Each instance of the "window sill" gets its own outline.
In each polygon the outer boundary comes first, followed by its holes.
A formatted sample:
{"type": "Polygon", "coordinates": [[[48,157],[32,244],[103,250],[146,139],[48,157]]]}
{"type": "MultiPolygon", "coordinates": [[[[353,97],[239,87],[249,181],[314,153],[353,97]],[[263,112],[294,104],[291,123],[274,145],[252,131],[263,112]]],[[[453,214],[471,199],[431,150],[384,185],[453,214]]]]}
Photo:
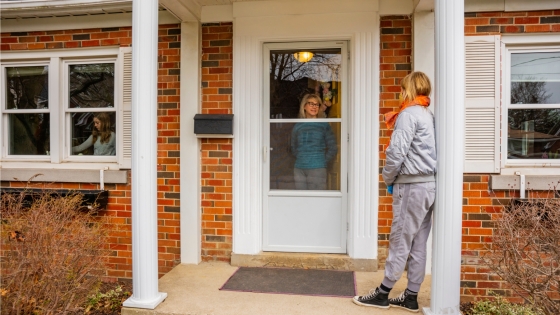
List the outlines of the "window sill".
{"type": "MultiPolygon", "coordinates": [[[[524,173],[520,173],[525,175],[525,176],[526,190],[537,190],[541,191],[560,190],[560,175],[526,175],[524,173]]],[[[489,189],[494,190],[520,190],[520,175],[491,175],[489,183],[489,189]]]]}
{"type": "MultiPolygon", "coordinates": [[[[100,169],[63,169],[23,168],[2,168],[0,172],[0,181],[21,181],[28,182],[31,178],[31,182],[55,182],[78,183],[101,183],[100,169]]],[[[124,184],[128,183],[128,170],[103,170],[103,182],[109,184],[124,184]]]]}

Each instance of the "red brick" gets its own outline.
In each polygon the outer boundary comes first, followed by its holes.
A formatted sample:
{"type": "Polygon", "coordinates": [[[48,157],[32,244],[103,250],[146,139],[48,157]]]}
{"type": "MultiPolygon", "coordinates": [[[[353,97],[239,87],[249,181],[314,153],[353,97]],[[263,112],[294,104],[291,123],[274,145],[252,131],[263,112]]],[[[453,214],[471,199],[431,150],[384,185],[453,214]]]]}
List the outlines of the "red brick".
{"type": "Polygon", "coordinates": [[[0,42],[3,44],[12,43],[16,43],[18,42],[18,38],[16,37],[2,37],[0,42]]]}
{"type": "Polygon", "coordinates": [[[539,17],[517,17],[514,19],[514,23],[517,24],[539,24],[539,17]]]}
{"type": "Polygon", "coordinates": [[[523,32],[523,26],[511,25],[506,26],[502,27],[502,33],[519,33],[523,32]]]}
{"type": "Polygon", "coordinates": [[[36,37],[26,36],[21,36],[23,37],[19,37],[18,40],[21,43],[30,43],[38,41],[36,37]]]}
{"type": "Polygon", "coordinates": [[[465,18],[465,22],[463,23],[467,26],[472,25],[488,25],[490,22],[490,18],[484,18],[479,17],[475,18],[465,18]]]}
{"type": "Polygon", "coordinates": [[[46,44],[44,43],[30,43],[27,45],[28,49],[32,50],[39,49],[44,49],[46,48],[46,44]]]}
{"type": "Polygon", "coordinates": [[[65,42],[65,48],[76,48],[81,47],[81,42],[75,41],[68,41],[70,42],[65,42]]]}
{"type": "Polygon", "coordinates": [[[501,16],[506,17],[512,17],[527,16],[527,12],[522,12],[522,11],[520,12],[503,12],[502,11],[501,16]]]}
{"type": "Polygon", "coordinates": [[[511,18],[508,18],[505,17],[501,18],[496,18],[490,19],[491,24],[510,24],[511,22],[511,18]]]}
{"type": "Polygon", "coordinates": [[[482,288],[491,288],[495,289],[500,288],[500,282],[492,282],[480,281],[478,282],[477,283],[477,287],[482,288]]]}
{"type": "Polygon", "coordinates": [[[528,25],[525,27],[525,31],[529,33],[530,32],[549,32],[551,29],[551,25],[528,25]]]}
{"type": "Polygon", "coordinates": [[[37,39],[37,41],[42,42],[46,42],[53,41],[53,36],[38,36],[37,39]]]}
{"type": "Polygon", "coordinates": [[[462,226],[465,227],[481,227],[482,223],[481,221],[471,221],[463,220],[462,222],[462,226]]]}
{"type": "Polygon", "coordinates": [[[478,12],[477,15],[479,17],[499,17],[503,15],[499,12],[478,12]]]}
{"type": "Polygon", "coordinates": [[[99,46],[99,41],[97,40],[85,40],[83,41],[82,42],[82,47],[94,47],[99,46]]]}
{"type": "Polygon", "coordinates": [[[64,47],[64,43],[62,42],[48,42],[50,43],[46,43],[46,48],[49,49],[60,49],[64,47]]]}
{"type": "Polygon", "coordinates": [[[476,26],[466,26],[465,25],[464,30],[465,35],[469,35],[477,33],[476,32],[476,26]]]}
{"type": "Polygon", "coordinates": [[[380,22],[380,26],[381,28],[388,27],[392,27],[393,25],[393,21],[389,20],[381,20],[380,22]]]}
{"type": "Polygon", "coordinates": [[[527,16],[542,16],[553,15],[553,11],[549,10],[547,11],[529,11],[527,14],[527,16]]]}

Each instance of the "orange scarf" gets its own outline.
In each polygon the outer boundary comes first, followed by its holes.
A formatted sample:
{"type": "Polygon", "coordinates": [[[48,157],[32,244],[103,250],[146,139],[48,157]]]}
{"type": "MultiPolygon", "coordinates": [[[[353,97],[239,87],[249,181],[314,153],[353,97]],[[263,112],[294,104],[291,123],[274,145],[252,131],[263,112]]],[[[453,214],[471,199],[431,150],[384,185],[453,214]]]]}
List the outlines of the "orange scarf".
{"type": "Polygon", "coordinates": [[[404,102],[400,104],[399,110],[398,112],[394,111],[389,112],[384,115],[386,124],[389,129],[393,129],[400,111],[401,112],[406,108],[410,106],[419,105],[426,107],[430,105],[430,99],[428,96],[420,95],[413,100],[408,102],[404,102]]]}

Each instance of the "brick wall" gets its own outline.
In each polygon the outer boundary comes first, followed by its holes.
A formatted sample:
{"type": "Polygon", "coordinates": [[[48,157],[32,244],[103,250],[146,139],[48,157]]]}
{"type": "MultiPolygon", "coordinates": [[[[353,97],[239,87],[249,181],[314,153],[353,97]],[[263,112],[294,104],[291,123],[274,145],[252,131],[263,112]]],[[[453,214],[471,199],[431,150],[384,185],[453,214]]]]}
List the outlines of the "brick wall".
{"type": "MultiPolygon", "coordinates": [[[[158,74],[158,199],[157,203],[158,221],[158,260],[160,277],[180,262],[179,221],[179,173],[179,97],[180,25],[159,25],[158,74]]],[[[131,27],[110,28],[6,33],[1,34],[1,51],[24,51],[46,49],[80,48],[110,46],[131,47],[132,35],[131,27]]],[[[131,189],[130,184],[121,185],[107,184],[104,188],[109,191],[109,201],[106,211],[101,211],[99,215],[110,217],[111,224],[107,244],[113,251],[108,259],[109,269],[107,276],[109,280],[132,278],[131,225],[131,189]]],[[[41,188],[90,189],[99,189],[99,184],[79,183],[34,183],[33,187],[41,188]]],[[[1,187],[23,187],[27,185],[21,181],[1,182],[1,187]]]]}
{"type": "Polygon", "coordinates": [[[505,34],[528,33],[533,33],[560,32],[560,10],[548,10],[544,11],[512,12],[491,12],[465,13],[465,35],[484,35],[505,34]]]}
{"type": "MultiPolygon", "coordinates": [[[[484,253],[484,249],[492,242],[493,228],[494,223],[505,205],[509,204],[511,198],[519,197],[519,191],[489,191],[489,174],[465,174],[463,188],[463,211],[461,287],[461,300],[465,301],[484,298],[488,296],[490,290],[504,295],[517,302],[522,302],[521,298],[514,296],[507,284],[491,273],[489,269],[481,264],[480,258],[484,253]]],[[[465,36],[486,35],[516,34],[560,32],[560,10],[549,10],[545,11],[513,12],[489,12],[465,13],[465,36]]],[[[528,197],[546,197],[548,193],[535,191],[528,191],[528,197]]]]}
{"type": "MultiPolygon", "coordinates": [[[[232,140],[227,138],[217,139],[201,139],[201,187],[202,233],[202,251],[201,255],[203,261],[230,261],[232,247],[232,140]]],[[[233,27],[232,23],[202,24],[202,114],[232,114],[232,49],[233,27]]]]}
{"type": "MultiPolygon", "coordinates": [[[[399,105],[400,82],[402,78],[411,72],[412,66],[411,62],[412,50],[412,22],[409,16],[388,16],[386,17],[381,17],[380,24],[381,28],[380,43],[380,113],[379,156],[380,160],[379,169],[380,174],[382,169],[385,164],[385,151],[391,135],[391,131],[387,129],[382,115],[390,111],[398,110],[399,105]]],[[[379,231],[378,254],[379,268],[384,268],[386,258],[388,254],[389,235],[393,217],[392,210],[392,198],[387,192],[387,188],[381,176],[379,174],[379,208],[378,219],[379,231]]]]}

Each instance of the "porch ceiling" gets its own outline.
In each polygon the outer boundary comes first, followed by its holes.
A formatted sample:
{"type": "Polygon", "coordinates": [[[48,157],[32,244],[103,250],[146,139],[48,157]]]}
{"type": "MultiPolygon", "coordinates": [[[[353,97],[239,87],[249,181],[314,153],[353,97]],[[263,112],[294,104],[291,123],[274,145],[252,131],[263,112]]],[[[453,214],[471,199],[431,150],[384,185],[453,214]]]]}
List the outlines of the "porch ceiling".
{"type": "MultiPolygon", "coordinates": [[[[123,13],[128,13],[132,12],[132,0],[0,0],[0,17],[2,20],[13,19],[21,19],[74,16],[97,15],[123,13]]],[[[193,20],[193,19],[200,20],[200,14],[203,6],[222,5],[232,4],[233,2],[252,1],[263,1],[261,0],[160,0],[160,9],[167,9],[173,14],[184,21],[193,20]]]]}
{"type": "MultiPolygon", "coordinates": [[[[132,0],[0,0],[0,16],[2,20],[13,19],[19,19],[76,16],[99,15],[121,13],[128,13],[132,12],[132,0]]],[[[159,0],[161,8],[169,11],[179,19],[183,21],[200,21],[201,17],[202,7],[207,6],[226,5],[230,5],[236,2],[263,1],[266,0],[159,0]]],[[[406,1],[413,1],[416,10],[421,11],[432,10],[434,6],[434,0],[403,0],[406,1]]],[[[393,0],[378,0],[381,1],[395,1],[393,0]]]]}
{"type": "Polygon", "coordinates": [[[10,1],[5,0],[0,2],[0,16],[2,20],[13,19],[26,19],[35,18],[58,17],[94,15],[112,14],[119,13],[128,13],[132,11],[132,2],[129,0],[110,0],[106,1],[100,0],[92,0],[70,1],[64,0],[44,1],[20,1],[22,0],[10,1]]]}

